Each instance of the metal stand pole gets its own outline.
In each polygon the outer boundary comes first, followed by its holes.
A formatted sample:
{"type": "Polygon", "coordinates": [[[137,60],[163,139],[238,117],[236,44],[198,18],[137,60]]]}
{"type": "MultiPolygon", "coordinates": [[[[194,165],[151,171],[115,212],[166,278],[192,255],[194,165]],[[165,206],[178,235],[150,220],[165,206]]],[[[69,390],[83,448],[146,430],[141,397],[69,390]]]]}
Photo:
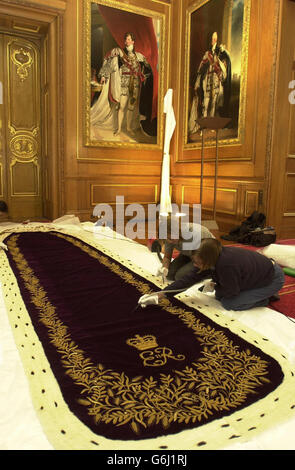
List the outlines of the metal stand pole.
{"type": "Polygon", "coordinates": [[[215,169],[214,192],[213,218],[213,220],[209,221],[203,221],[203,225],[207,226],[209,228],[213,228],[218,229],[216,221],[216,213],[217,191],[218,169],[219,150],[218,149],[218,131],[226,127],[231,120],[231,118],[215,117],[197,118],[197,123],[199,124],[202,131],[202,137],[201,170],[201,178],[200,199],[200,203],[202,203],[203,181],[203,175],[204,153],[204,130],[207,129],[216,130],[216,148],[215,169]],[[211,226],[209,226],[211,221],[211,226]]]}
{"type": "Polygon", "coordinates": [[[204,157],[204,130],[202,130],[202,141],[201,158],[201,172],[200,189],[200,204],[202,207],[203,189],[203,181],[204,157]]]}

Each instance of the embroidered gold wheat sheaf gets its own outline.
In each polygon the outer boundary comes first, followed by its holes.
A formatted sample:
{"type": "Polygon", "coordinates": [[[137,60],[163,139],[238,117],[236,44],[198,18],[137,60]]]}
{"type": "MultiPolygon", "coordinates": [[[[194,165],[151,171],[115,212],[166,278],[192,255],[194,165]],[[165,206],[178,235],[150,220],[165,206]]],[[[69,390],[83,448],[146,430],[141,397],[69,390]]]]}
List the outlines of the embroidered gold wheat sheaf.
{"type": "MultiPolygon", "coordinates": [[[[75,384],[81,387],[79,403],[86,406],[89,414],[93,416],[96,423],[102,422],[120,426],[129,423],[135,433],[140,433],[141,427],[147,428],[152,425],[161,423],[164,428],[168,428],[172,423],[194,423],[204,421],[214,413],[235,409],[244,403],[250,394],[256,393],[257,388],[271,381],[267,378],[268,372],[268,363],[252,353],[249,349],[242,351],[229,340],[223,332],[204,324],[191,313],[183,308],[176,307],[166,298],[161,307],[171,314],[176,315],[186,326],[192,330],[201,348],[199,355],[187,366],[180,370],[174,370],[172,374],[161,374],[157,377],[128,377],[124,372],[119,373],[111,369],[106,369],[103,364],[95,365],[71,338],[68,328],[59,318],[55,308],[49,301],[46,293],[35,274],[28,264],[18,247],[18,235],[12,235],[7,244],[27,289],[30,293],[32,302],[38,310],[39,319],[47,328],[49,339],[60,355],[62,365],[75,384]]],[[[107,267],[128,283],[136,287],[140,293],[151,293],[149,284],[135,278],[131,273],[96,250],[85,244],[66,235],[55,233],[51,235],[60,237],[75,245],[107,267]]]]}

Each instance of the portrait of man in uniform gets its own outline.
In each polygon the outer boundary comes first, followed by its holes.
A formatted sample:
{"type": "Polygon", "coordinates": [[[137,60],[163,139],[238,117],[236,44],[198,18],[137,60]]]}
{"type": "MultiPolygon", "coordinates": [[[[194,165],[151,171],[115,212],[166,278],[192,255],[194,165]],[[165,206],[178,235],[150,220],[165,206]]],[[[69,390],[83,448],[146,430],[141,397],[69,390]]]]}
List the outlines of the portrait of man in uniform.
{"type": "Polygon", "coordinates": [[[239,131],[240,103],[241,84],[243,79],[242,72],[243,33],[244,25],[244,14],[245,0],[208,0],[206,3],[202,2],[200,7],[195,9],[190,16],[190,46],[189,67],[187,131],[187,143],[201,142],[201,132],[198,118],[217,117],[231,118],[228,126],[222,130],[221,138],[232,139],[238,138],[239,131]]]}
{"type": "Polygon", "coordinates": [[[90,137],[92,142],[142,143],[153,144],[157,143],[158,86],[158,40],[160,28],[160,21],[128,11],[110,7],[94,2],[91,5],[91,93],[90,116],[90,137]]]}

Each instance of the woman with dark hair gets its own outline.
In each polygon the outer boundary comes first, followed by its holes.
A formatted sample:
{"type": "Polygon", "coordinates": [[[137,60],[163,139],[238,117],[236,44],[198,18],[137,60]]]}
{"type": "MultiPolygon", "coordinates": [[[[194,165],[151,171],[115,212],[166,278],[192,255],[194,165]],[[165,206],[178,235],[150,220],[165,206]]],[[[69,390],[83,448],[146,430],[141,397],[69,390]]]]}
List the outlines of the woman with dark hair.
{"type": "MultiPolygon", "coordinates": [[[[190,273],[178,281],[176,281],[165,288],[164,291],[183,289],[184,290],[199,282],[201,273],[210,270],[212,281],[207,291],[215,291],[215,296],[226,310],[247,310],[256,307],[268,305],[270,300],[274,300],[278,299],[277,293],[282,287],[284,283],[284,273],[280,266],[272,260],[257,252],[242,248],[226,246],[222,246],[219,240],[212,238],[202,240],[199,249],[194,251],[192,255],[194,266],[190,273]]],[[[149,302],[147,298],[138,301],[141,305],[147,301],[146,306],[150,303],[158,303],[158,298],[153,301],[149,302]]]]}

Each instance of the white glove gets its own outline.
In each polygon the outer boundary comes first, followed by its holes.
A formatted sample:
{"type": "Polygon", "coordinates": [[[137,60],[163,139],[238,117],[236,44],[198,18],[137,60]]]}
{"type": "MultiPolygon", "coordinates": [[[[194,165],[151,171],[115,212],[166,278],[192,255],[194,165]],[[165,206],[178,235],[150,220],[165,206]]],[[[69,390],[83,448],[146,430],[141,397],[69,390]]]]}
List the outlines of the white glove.
{"type": "Polygon", "coordinates": [[[8,247],[2,242],[0,242],[0,248],[2,248],[6,250],[7,251],[8,251],[8,247]]]}
{"type": "Polygon", "coordinates": [[[159,300],[157,294],[146,294],[139,298],[138,304],[143,308],[144,308],[148,305],[153,305],[151,304],[157,305],[159,300]]]}
{"type": "Polygon", "coordinates": [[[203,288],[202,293],[209,293],[214,291],[215,289],[215,283],[212,281],[208,281],[204,283],[204,287],[203,288]]]}
{"type": "Polygon", "coordinates": [[[168,269],[166,267],[162,266],[158,268],[157,273],[156,275],[159,276],[164,276],[166,278],[168,274],[168,269]]]}

